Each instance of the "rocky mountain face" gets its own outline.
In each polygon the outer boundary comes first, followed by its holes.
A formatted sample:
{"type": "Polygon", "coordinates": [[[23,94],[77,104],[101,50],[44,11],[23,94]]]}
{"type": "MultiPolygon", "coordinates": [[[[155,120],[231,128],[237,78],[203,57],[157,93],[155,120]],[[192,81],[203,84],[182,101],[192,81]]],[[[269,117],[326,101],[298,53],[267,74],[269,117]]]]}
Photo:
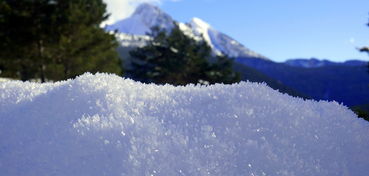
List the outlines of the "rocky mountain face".
{"type": "Polygon", "coordinates": [[[131,47],[144,45],[149,38],[147,34],[150,32],[151,28],[156,26],[169,31],[174,27],[175,23],[177,23],[182,31],[188,35],[197,39],[202,38],[205,40],[212,49],[214,54],[225,54],[231,57],[248,57],[266,59],[267,58],[247,48],[237,41],[229,36],[213,28],[206,22],[198,18],[193,18],[189,23],[181,23],[177,22],[170,16],[154,5],[144,3],[140,5],[130,17],[119,21],[104,28],[108,31],[117,31],[119,40],[123,46],[131,47]]]}

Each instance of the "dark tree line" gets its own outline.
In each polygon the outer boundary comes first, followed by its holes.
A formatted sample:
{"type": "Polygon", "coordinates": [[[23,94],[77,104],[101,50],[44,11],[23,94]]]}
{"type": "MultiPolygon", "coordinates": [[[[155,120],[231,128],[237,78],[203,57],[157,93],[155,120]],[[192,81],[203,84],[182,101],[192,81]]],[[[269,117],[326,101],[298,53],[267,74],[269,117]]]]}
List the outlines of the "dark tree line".
{"type": "MultiPolygon", "coordinates": [[[[122,75],[122,65],[116,50],[118,45],[114,35],[106,32],[99,25],[107,19],[106,6],[102,0],[0,0],[0,77],[7,77],[24,80],[57,81],[75,77],[86,72],[108,72],[122,75]]],[[[203,41],[198,41],[184,34],[176,25],[174,29],[170,31],[155,29],[151,32],[152,39],[147,46],[133,50],[130,54],[134,57],[132,68],[127,73],[134,79],[145,82],[163,84],[168,83],[176,85],[184,85],[190,83],[212,84],[217,83],[232,83],[240,80],[239,75],[233,71],[231,59],[224,56],[212,56],[210,47],[203,41]]]]}
{"type": "Polygon", "coordinates": [[[143,82],[150,83],[164,84],[167,83],[175,85],[184,85],[190,83],[199,84],[230,83],[238,82],[240,78],[239,74],[233,71],[232,64],[232,60],[225,56],[212,56],[211,49],[203,39],[198,41],[186,35],[179,28],[175,23],[175,26],[171,31],[160,30],[159,28],[153,28],[151,33],[149,34],[153,39],[144,47],[135,49],[129,53],[133,57],[132,64],[132,68],[127,71],[130,76],[135,79],[143,82]]]}
{"type": "Polygon", "coordinates": [[[91,72],[109,72],[121,74],[120,60],[115,50],[118,45],[113,35],[107,33],[99,26],[108,16],[106,13],[106,5],[100,0],[0,0],[0,62],[1,76],[17,78],[22,80],[37,79],[44,83],[47,80],[61,80],[74,77],[88,71],[91,72]]]}

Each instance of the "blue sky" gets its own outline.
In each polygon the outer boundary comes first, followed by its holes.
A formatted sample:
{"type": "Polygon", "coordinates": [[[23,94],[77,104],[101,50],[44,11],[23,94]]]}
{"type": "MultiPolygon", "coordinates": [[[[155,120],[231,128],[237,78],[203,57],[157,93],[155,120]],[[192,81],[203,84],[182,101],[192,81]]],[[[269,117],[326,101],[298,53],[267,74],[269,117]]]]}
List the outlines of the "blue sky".
{"type": "MultiPolygon", "coordinates": [[[[290,58],[308,58],[315,57],[321,59],[328,59],[336,61],[343,61],[349,59],[369,60],[368,54],[358,52],[356,48],[365,45],[369,45],[369,27],[365,26],[369,18],[369,0],[280,0],[276,1],[272,0],[164,0],[151,0],[152,2],[157,3],[161,8],[175,19],[181,22],[187,22],[193,17],[198,17],[207,22],[216,29],[229,35],[251,49],[276,61],[283,61],[290,58]]],[[[131,0],[122,0],[131,4],[138,1],[131,0]]],[[[140,1],[151,1],[150,0],[138,0],[140,1]]]]}

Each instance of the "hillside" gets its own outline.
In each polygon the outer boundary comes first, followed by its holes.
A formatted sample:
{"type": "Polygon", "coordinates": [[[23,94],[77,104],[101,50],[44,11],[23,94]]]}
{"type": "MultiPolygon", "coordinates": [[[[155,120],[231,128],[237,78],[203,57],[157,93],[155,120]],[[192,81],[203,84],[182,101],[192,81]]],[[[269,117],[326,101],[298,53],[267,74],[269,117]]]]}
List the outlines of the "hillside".
{"type": "Polygon", "coordinates": [[[290,66],[282,63],[278,63],[270,61],[251,58],[238,58],[236,62],[252,67],[259,71],[289,87],[305,94],[317,100],[334,100],[340,103],[343,103],[348,106],[364,104],[369,103],[369,91],[368,86],[369,80],[369,76],[366,65],[353,66],[341,64],[310,68],[298,67],[290,66]]]}
{"type": "Polygon", "coordinates": [[[315,68],[329,66],[364,66],[368,63],[360,60],[348,60],[344,62],[335,62],[327,60],[320,60],[315,58],[312,58],[308,59],[290,59],[284,62],[283,63],[287,65],[295,67],[310,68],[315,68]]]}
{"type": "Polygon", "coordinates": [[[86,74],[73,80],[43,84],[15,81],[0,82],[0,136],[2,140],[0,144],[0,170],[2,175],[12,176],[67,175],[138,175],[303,175],[346,175],[365,176],[369,171],[369,135],[369,122],[357,118],[355,114],[346,107],[333,102],[303,100],[280,93],[263,84],[244,82],[232,85],[196,86],[192,85],[179,87],[142,84],[113,75],[101,74],[94,75],[86,74]]]}
{"type": "Polygon", "coordinates": [[[237,71],[241,76],[241,80],[246,81],[248,81],[260,83],[265,83],[270,87],[282,93],[286,93],[289,95],[296,97],[307,98],[312,98],[308,96],[291,88],[286,86],[279,81],[277,81],[274,79],[255,69],[251,67],[235,62],[233,67],[235,71],[237,71]]]}

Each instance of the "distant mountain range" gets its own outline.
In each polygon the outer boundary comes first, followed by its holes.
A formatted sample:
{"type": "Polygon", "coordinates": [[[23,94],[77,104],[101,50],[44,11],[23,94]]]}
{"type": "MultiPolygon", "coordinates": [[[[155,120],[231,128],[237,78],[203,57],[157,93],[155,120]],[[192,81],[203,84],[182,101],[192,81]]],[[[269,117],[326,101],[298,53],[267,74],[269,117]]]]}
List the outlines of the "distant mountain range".
{"type": "Polygon", "coordinates": [[[369,77],[366,66],[367,62],[354,60],[338,63],[327,60],[311,59],[291,59],[281,63],[274,62],[260,54],[256,53],[229,36],[212,28],[209,24],[198,18],[194,18],[188,23],[181,23],[177,22],[159,8],[150,4],[144,3],[138,7],[134,13],[128,18],[119,21],[114,24],[104,27],[108,31],[118,31],[117,37],[121,44],[118,51],[125,60],[125,64],[129,67],[130,61],[129,50],[138,47],[144,46],[150,38],[147,34],[152,27],[156,26],[169,31],[174,27],[175,21],[184,33],[198,40],[202,37],[212,49],[214,55],[225,54],[235,59],[234,69],[241,73],[243,80],[248,80],[258,82],[265,82],[271,87],[285,93],[306,98],[312,98],[316,100],[334,100],[349,106],[364,104],[369,104],[369,77]]]}
{"type": "Polygon", "coordinates": [[[311,68],[315,68],[327,66],[363,66],[367,64],[368,63],[360,60],[350,60],[343,62],[334,62],[327,60],[321,60],[314,58],[310,58],[312,59],[290,59],[284,62],[287,65],[296,67],[311,68]]]}
{"type": "Polygon", "coordinates": [[[356,64],[356,61],[343,63],[331,64],[323,66],[306,68],[299,66],[293,66],[283,63],[278,63],[271,61],[249,58],[237,58],[237,63],[241,63],[257,70],[293,89],[297,91],[305,94],[316,100],[334,100],[340,103],[343,103],[348,106],[365,104],[369,103],[369,76],[368,69],[365,62],[361,61],[360,64],[356,64]]]}

